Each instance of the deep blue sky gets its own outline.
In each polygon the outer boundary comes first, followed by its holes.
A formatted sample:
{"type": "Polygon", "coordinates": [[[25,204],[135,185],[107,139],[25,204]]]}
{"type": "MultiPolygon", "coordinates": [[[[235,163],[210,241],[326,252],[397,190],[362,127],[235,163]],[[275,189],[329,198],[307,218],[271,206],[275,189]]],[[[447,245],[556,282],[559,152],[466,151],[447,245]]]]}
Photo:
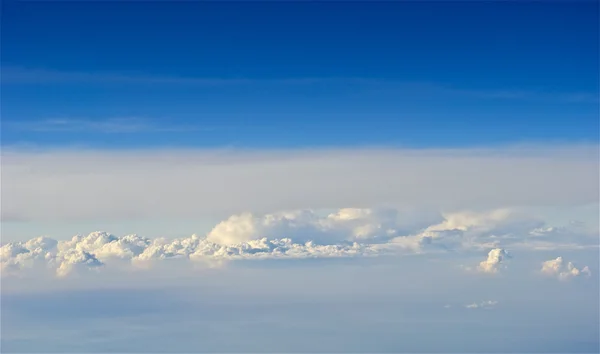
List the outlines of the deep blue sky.
{"type": "Polygon", "coordinates": [[[599,2],[409,2],[355,3],[49,2],[2,2],[2,144],[83,145],[98,147],[196,146],[251,146],[271,147],[357,145],[460,146],[531,142],[598,142],[599,40],[599,2]]]}

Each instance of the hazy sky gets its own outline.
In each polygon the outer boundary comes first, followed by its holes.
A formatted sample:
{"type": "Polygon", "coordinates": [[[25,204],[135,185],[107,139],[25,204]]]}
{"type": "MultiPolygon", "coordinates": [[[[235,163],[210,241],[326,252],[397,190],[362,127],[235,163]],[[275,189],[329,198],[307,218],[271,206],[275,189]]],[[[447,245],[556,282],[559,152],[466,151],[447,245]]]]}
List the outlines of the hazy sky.
{"type": "Polygon", "coordinates": [[[591,353],[600,351],[599,278],[599,9],[597,1],[568,2],[354,3],[78,2],[5,2],[2,7],[1,317],[1,352],[121,352],[316,352],[591,353]]]}

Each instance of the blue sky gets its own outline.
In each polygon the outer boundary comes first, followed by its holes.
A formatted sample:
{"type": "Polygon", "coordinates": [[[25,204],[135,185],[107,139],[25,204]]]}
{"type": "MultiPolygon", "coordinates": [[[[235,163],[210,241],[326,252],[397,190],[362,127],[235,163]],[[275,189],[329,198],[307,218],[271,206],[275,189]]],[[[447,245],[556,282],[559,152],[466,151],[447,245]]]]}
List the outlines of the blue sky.
{"type": "Polygon", "coordinates": [[[528,142],[598,142],[598,2],[505,2],[419,3],[415,2],[349,3],[134,3],[80,3],[8,2],[3,5],[2,38],[2,145],[28,144],[45,146],[78,145],[106,148],[168,146],[204,147],[225,146],[248,147],[282,147],[380,145],[423,147],[476,146],[528,142]]]}

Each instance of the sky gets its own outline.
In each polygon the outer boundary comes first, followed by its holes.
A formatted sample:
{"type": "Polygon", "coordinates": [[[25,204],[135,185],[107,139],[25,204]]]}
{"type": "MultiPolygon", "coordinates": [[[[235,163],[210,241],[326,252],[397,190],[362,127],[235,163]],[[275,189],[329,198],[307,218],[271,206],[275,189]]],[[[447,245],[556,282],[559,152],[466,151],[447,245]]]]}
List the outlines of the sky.
{"type": "Polygon", "coordinates": [[[600,203],[600,6],[597,1],[507,2],[34,2],[4,1],[1,5],[1,133],[0,348],[3,353],[377,352],[400,353],[590,353],[600,352],[600,203]]]}
{"type": "Polygon", "coordinates": [[[555,2],[446,2],[436,3],[400,2],[360,3],[188,2],[184,3],[28,2],[3,3],[2,40],[3,146],[18,144],[79,145],[106,148],[141,148],[152,146],[214,147],[223,146],[272,148],[318,146],[392,145],[416,147],[441,147],[553,141],[598,141],[598,5],[597,1],[555,2]]]}

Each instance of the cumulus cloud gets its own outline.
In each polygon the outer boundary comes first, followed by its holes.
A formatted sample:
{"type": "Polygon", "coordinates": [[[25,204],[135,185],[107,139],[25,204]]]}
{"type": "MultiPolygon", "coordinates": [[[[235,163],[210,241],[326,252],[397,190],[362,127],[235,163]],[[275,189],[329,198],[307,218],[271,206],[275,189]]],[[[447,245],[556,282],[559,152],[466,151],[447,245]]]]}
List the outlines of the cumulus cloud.
{"type": "Polygon", "coordinates": [[[273,213],[259,216],[248,213],[233,216],[218,224],[204,237],[193,235],[189,237],[169,240],[161,238],[152,240],[138,235],[117,236],[104,232],[94,232],[86,236],[78,235],[69,240],[58,241],[43,237],[24,242],[10,243],[1,247],[1,260],[3,273],[30,268],[44,260],[47,267],[55,268],[58,275],[65,275],[78,269],[96,268],[116,260],[125,260],[137,264],[167,259],[184,258],[192,261],[277,258],[322,258],[364,256],[384,253],[384,248],[377,249],[374,245],[388,240],[397,235],[392,211],[367,209],[341,209],[336,212],[323,216],[309,210],[273,213]]]}
{"type": "Polygon", "coordinates": [[[72,240],[55,242],[51,247],[32,249],[28,248],[28,243],[10,243],[2,246],[2,258],[0,262],[3,275],[30,268],[42,261],[46,267],[55,269],[57,275],[62,276],[80,270],[95,269],[116,260],[123,259],[130,261],[134,264],[170,259],[189,259],[193,261],[251,259],[280,258],[323,258],[365,256],[377,253],[370,246],[356,243],[323,245],[318,245],[311,241],[304,243],[295,243],[290,238],[274,239],[263,238],[227,245],[218,244],[197,236],[172,240],[158,239],[151,241],[135,235],[119,237],[103,232],[95,232],[85,236],[75,236],[72,240]]]}
{"type": "Polygon", "coordinates": [[[506,258],[510,258],[510,254],[504,249],[500,248],[497,248],[490,250],[488,254],[487,259],[479,263],[477,270],[484,273],[497,273],[501,265],[506,258]]]}
{"type": "Polygon", "coordinates": [[[233,216],[217,225],[207,236],[208,241],[223,245],[235,244],[265,237],[269,239],[289,238],[297,242],[305,243],[311,241],[320,244],[328,244],[334,242],[349,242],[365,240],[372,242],[384,242],[397,235],[398,222],[394,211],[382,209],[378,210],[372,209],[345,208],[324,217],[319,216],[315,212],[308,210],[275,213],[258,216],[248,213],[233,216]]]}
{"type": "Polygon", "coordinates": [[[58,276],[65,276],[71,273],[75,270],[79,270],[83,271],[91,269],[94,269],[103,265],[93,254],[77,249],[68,249],[60,254],[60,263],[56,271],[58,276]]]}
{"type": "Polygon", "coordinates": [[[494,248],[501,243],[507,244],[512,243],[515,236],[523,240],[523,231],[538,227],[545,224],[544,222],[535,217],[521,213],[508,209],[499,209],[491,211],[481,212],[466,211],[447,213],[443,213],[443,222],[428,226],[418,235],[424,239],[434,240],[443,239],[446,245],[456,248],[494,248]]]}
{"type": "Polygon", "coordinates": [[[270,151],[215,150],[95,151],[80,150],[40,151],[4,148],[2,152],[2,219],[40,221],[107,220],[171,218],[197,219],[199,215],[218,219],[245,211],[264,213],[276,210],[316,209],[382,206],[435,208],[439,210],[486,209],[511,206],[572,205],[598,202],[598,146],[566,146],[562,147],[520,147],[496,149],[419,150],[401,149],[381,149],[270,151]]]}
{"type": "Polygon", "coordinates": [[[541,272],[546,275],[556,277],[561,280],[567,280],[571,278],[582,276],[590,276],[591,272],[588,266],[583,267],[582,269],[578,269],[572,262],[566,262],[560,256],[555,259],[549,260],[542,263],[541,272]]]}
{"type": "Polygon", "coordinates": [[[495,307],[498,303],[497,301],[489,300],[488,301],[484,301],[477,303],[472,303],[464,306],[467,308],[470,309],[491,309],[495,307]]]}
{"type": "Polygon", "coordinates": [[[486,259],[479,264],[477,270],[486,273],[496,273],[509,255],[505,248],[518,240],[523,243],[543,228],[551,228],[542,221],[506,210],[493,210],[489,212],[467,212],[443,214],[443,221],[405,233],[406,219],[399,210],[376,208],[372,209],[344,208],[335,211],[323,212],[308,210],[287,211],[265,214],[244,213],[232,216],[219,223],[205,235],[194,235],[176,239],[158,238],[152,239],[137,235],[116,236],[105,232],[93,232],[86,236],[78,235],[66,240],[57,241],[46,237],[40,237],[24,242],[5,243],[0,249],[0,263],[3,275],[42,266],[61,276],[84,270],[99,269],[104,266],[123,263],[138,266],[150,265],[154,262],[170,259],[182,259],[214,265],[233,260],[272,259],[282,258],[293,259],[355,257],[443,252],[479,251],[491,248],[486,259]]]}

